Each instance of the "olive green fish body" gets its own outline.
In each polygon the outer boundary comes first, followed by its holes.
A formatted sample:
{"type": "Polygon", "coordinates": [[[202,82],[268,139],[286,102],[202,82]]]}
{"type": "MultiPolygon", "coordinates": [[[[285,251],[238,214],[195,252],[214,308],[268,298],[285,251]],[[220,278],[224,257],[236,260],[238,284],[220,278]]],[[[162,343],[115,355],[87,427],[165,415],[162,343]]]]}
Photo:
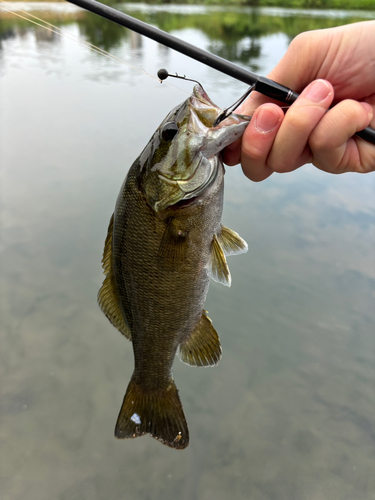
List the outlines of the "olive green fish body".
{"type": "Polygon", "coordinates": [[[126,304],[124,313],[127,318],[132,337],[135,359],[134,379],[148,391],[163,386],[167,386],[171,377],[171,368],[178,346],[189,337],[201,316],[209,284],[209,268],[211,244],[214,233],[219,232],[222,209],[223,174],[221,170],[214,185],[209,189],[208,198],[202,206],[192,205],[175,211],[166,209],[162,219],[156,216],[137,187],[136,171],[139,165],[135,164],[130,171],[126,184],[118,200],[114,217],[113,244],[113,264],[120,304],[126,304]],[[187,247],[174,256],[172,261],[167,248],[162,248],[163,237],[169,237],[171,232],[181,239],[180,245],[187,247]],[[131,295],[131,303],[126,299],[131,295]]]}
{"type": "Polygon", "coordinates": [[[221,348],[218,336],[204,310],[204,305],[211,277],[230,286],[230,276],[224,255],[246,251],[247,245],[237,234],[221,225],[224,169],[218,152],[242,133],[247,124],[237,119],[215,129],[211,126],[220,109],[211,103],[204,91],[196,87],[192,97],[170,112],[140,156],[132,166],[121,189],[110,224],[103,257],[103,265],[106,276],[98,298],[102,310],[114,325],[127,337],[132,340],[135,361],[134,372],[126,393],[116,426],[115,435],[120,438],[136,437],[148,433],[170,447],[185,448],[189,441],[188,428],[171,371],[176,351],[184,362],[197,366],[215,365],[221,357],[221,348]]]}

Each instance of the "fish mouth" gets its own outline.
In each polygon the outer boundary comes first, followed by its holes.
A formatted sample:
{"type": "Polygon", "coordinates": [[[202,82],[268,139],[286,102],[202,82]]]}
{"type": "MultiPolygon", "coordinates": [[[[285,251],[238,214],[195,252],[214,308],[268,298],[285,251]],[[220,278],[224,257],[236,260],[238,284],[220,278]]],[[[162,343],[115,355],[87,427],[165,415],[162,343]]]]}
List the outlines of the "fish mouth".
{"type": "Polygon", "coordinates": [[[214,183],[220,169],[221,161],[218,155],[225,147],[241,136],[249,122],[232,115],[215,126],[213,125],[222,110],[212,102],[202,86],[195,85],[191,97],[176,109],[163,122],[167,123],[172,120],[178,125],[178,129],[167,147],[165,141],[160,143],[165,149],[159,157],[155,157],[155,161],[150,165],[150,170],[157,178],[156,182],[157,188],[150,188],[149,203],[154,210],[159,213],[169,208],[183,208],[189,206],[214,183]]]}
{"type": "Polygon", "coordinates": [[[214,123],[221,112],[221,109],[215,104],[214,104],[201,85],[195,85],[193,89],[193,93],[190,99],[190,106],[197,118],[200,123],[200,126],[210,128],[214,127],[214,123]]]}
{"type": "Polygon", "coordinates": [[[215,104],[213,102],[208,95],[204,89],[202,85],[198,84],[200,85],[195,85],[193,89],[193,97],[197,98],[205,104],[207,105],[207,104],[215,108],[219,111],[221,111],[221,109],[215,104]]]}

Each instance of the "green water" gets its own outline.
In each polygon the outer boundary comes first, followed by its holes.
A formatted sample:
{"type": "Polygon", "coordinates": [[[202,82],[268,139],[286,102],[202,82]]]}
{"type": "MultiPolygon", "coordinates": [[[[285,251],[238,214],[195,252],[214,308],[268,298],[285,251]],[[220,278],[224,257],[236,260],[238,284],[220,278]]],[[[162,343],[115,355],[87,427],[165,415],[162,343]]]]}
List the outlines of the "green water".
{"type": "MultiPolygon", "coordinates": [[[[113,436],[114,425],[133,366],[132,345],[113,328],[95,304],[102,277],[100,261],[109,218],[126,172],[164,116],[191,91],[191,83],[174,81],[175,88],[161,83],[122,63],[99,56],[70,39],[59,37],[11,16],[0,14],[0,294],[0,496],[2,500],[113,500],[213,500],[375,500],[375,216],[375,174],[331,176],[308,166],[287,175],[275,175],[259,185],[246,180],[239,167],[227,169],[224,222],[248,241],[249,253],[228,259],[234,281],[230,289],[212,282],[206,305],[223,344],[223,358],[218,367],[207,369],[190,368],[176,360],[173,371],[190,427],[190,446],[183,452],[171,450],[149,437],[119,442],[113,436]]],[[[127,12],[185,39],[265,75],[283,55],[291,38],[303,29],[327,27],[370,17],[375,13],[232,9],[177,6],[155,7],[127,5],[127,12]]],[[[64,4],[38,4],[38,13],[73,34],[97,44],[133,66],[154,75],[161,66],[201,81],[212,99],[223,107],[235,101],[247,87],[181,55],[64,4]]]]}

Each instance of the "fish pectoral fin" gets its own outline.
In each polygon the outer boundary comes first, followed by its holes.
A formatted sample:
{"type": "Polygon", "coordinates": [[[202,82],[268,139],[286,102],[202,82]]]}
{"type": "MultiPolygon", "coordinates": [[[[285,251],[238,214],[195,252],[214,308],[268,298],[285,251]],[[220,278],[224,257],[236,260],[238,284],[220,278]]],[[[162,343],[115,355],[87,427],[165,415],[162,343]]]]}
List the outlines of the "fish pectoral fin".
{"type": "Polygon", "coordinates": [[[165,389],[154,391],[146,391],[135,382],[133,377],[127,389],[119,416],[118,417],[115,429],[115,436],[120,439],[129,438],[135,438],[149,433],[153,437],[169,447],[177,449],[183,449],[187,447],[189,443],[189,433],[187,424],[176,386],[172,378],[170,379],[169,384],[165,389]]]}
{"type": "Polygon", "coordinates": [[[219,337],[209,318],[204,310],[196,328],[187,340],[180,344],[178,351],[179,358],[184,362],[192,366],[214,366],[221,360],[222,350],[219,337]]]}
{"type": "Polygon", "coordinates": [[[221,230],[217,236],[220,244],[226,256],[239,254],[248,252],[248,246],[245,240],[244,240],[234,231],[224,226],[221,226],[221,230]]]}
{"type": "Polygon", "coordinates": [[[112,265],[112,243],[113,229],[114,215],[112,215],[109,225],[103,253],[102,264],[105,276],[102,286],[99,291],[97,299],[100,307],[103,312],[112,324],[126,337],[131,341],[131,333],[119,305],[112,265]]]}
{"type": "Polygon", "coordinates": [[[231,277],[228,265],[227,264],[224,251],[219,241],[218,237],[215,234],[211,243],[211,262],[210,275],[212,279],[229,287],[231,286],[231,277]]]}
{"type": "Polygon", "coordinates": [[[172,218],[167,224],[167,225],[161,240],[158,252],[158,257],[159,261],[162,266],[171,270],[175,270],[180,263],[184,260],[187,251],[189,238],[189,232],[179,229],[175,224],[172,218]]]}

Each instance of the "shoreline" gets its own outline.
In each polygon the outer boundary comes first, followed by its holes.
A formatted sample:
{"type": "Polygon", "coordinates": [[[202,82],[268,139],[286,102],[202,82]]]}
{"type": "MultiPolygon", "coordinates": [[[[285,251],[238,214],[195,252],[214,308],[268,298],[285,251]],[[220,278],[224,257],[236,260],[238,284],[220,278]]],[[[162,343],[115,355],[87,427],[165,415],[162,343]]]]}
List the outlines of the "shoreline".
{"type": "MultiPolygon", "coordinates": [[[[203,0],[203,3],[196,0],[192,0],[165,2],[159,0],[137,1],[128,1],[118,3],[143,3],[151,5],[170,5],[174,4],[181,5],[202,5],[211,6],[215,5],[231,7],[277,7],[298,9],[325,10],[366,10],[375,12],[373,0],[203,0]]],[[[52,0],[7,0],[7,2],[18,3],[48,3],[52,0]]],[[[104,3],[116,7],[117,2],[107,1],[104,3]]],[[[62,3],[66,0],[53,0],[53,3],[57,2],[62,3]]]]}

